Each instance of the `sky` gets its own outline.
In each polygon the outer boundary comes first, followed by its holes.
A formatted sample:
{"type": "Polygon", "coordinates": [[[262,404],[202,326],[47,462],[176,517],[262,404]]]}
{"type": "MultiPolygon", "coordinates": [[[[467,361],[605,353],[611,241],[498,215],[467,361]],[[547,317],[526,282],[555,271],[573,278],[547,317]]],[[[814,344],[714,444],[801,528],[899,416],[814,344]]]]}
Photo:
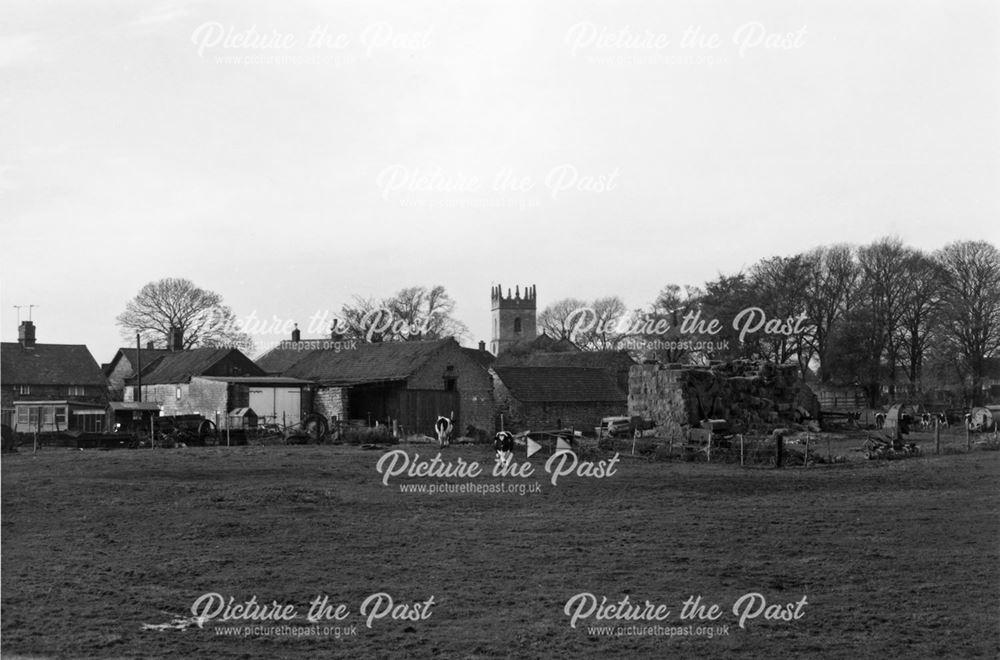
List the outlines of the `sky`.
{"type": "MultiPolygon", "coordinates": [[[[954,240],[982,239],[1000,244],[1000,83],[1000,5],[994,1],[648,2],[585,0],[482,2],[403,0],[395,2],[47,2],[7,0],[0,25],[0,329],[3,341],[17,341],[18,306],[30,305],[39,343],[86,343],[98,362],[108,362],[124,342],[114,319],[146,282],[181,276],[220,294],[238,317],[300,322],[362,296],[385,297],[406,286],[442,284],[456,301],[456,316],[470,328],[467,345],[490,339],[490,287],[536,284],[540,308],[560,299],[619,295],[630,309],[646,306],[667,283],[699,285],[767,258],[840,242],[864,244],[890,234],[919,249],[935,250],[954,240]]],[[[258,346],[286,337],[255,335],[258,346]]]]}

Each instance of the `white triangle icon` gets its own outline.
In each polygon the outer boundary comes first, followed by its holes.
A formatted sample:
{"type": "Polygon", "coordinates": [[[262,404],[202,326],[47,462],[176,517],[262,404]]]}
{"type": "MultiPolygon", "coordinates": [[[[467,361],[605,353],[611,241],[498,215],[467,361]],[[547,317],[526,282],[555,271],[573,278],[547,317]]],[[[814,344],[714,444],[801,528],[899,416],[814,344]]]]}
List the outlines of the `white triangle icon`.
{"type": "Polygon", "coordinates": [[[572,448],[570,444],[566,442],[563,438],[557,438],[556,454],[565,451],[572,451],[572,448]]]}
{"type": "Polygon", "coordinates": [[[526,444],[527,448],[527,457],[530,457],[536,453],[541,450],[542,446],[530,438],[527,438],[526,444]]]}

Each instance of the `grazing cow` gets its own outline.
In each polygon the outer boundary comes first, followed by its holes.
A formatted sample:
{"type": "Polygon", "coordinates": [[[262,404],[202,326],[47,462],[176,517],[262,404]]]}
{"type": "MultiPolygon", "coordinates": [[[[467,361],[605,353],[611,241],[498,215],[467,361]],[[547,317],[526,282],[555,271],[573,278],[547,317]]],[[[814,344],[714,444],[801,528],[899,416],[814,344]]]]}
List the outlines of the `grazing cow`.
{"type": "Polygon", "coordinates": [[[495,434],[494,445],[496,452],[496,459],[498,464],[505,468],[508,467],[513,458],[514,440],[513,435],[506,431],[501,431],[495,434]]]}
{"type": "Polygon", "coordinates": [[[454,426],[452,419],[441,416],[439,416],[435,424],[435,431],[441,448],[449,445],[454,426]]]}
{"type": "Polygon", "coordinates": [[[948,428],[950,425],[947,414],[942,412],[936,414],[936,418],[938,423],[941,428],[948,428]]]}
{"type": "Polygon", "coordinates": [[[920,425],[922,429],[928,429],[932,427],[934,422],[934,416],[930,413],[925,412],[921,414],[920,419],[920,425]]]}

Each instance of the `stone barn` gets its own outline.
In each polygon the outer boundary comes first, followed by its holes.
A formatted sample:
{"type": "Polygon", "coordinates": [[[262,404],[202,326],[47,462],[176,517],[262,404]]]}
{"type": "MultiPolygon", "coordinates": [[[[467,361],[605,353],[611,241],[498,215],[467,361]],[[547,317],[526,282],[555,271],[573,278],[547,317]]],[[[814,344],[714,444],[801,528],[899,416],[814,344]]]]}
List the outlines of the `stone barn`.
{"type": "Polygon", "coordinates": [[[432,435],[436,416],[455,414],[455,429],[460,435],[470,426],[492,433],[494,408],[492,383],[489,373],[452,338],[431,341],[379,342],[309,340],[285,343],[261,357],[258,363],[269,372],[282,368],[282,375],[307,380],[313,384],[313,410],[329,419],[354,420],[391,425],[395,421],[405,434],[414,433],[432,435]]]}
{"type": "Polygon", "coordinates": [[[627,405],[627,396],[619,387],[605,369],[581,367],[496,366],[493,370],[497,415],[503,415],[505,429],[517,432],[528,430],[551,430],[563,428],[572,428],[590,434],[603,417],[624,415],[627,405]]]}

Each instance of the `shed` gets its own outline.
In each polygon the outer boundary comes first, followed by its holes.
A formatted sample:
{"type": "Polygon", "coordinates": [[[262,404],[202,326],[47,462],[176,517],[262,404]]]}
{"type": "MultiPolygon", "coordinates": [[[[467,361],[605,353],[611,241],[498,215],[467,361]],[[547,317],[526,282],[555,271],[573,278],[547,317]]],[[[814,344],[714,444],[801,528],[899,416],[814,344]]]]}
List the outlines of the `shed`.
{"type": "Polygon", "coordinates": [[[918,416],[916,409],[911,404],[900,403],[891,405],[886,414],[884,428],[889,429],[901,428],[901,431],[905,432],[918,416]]]}
{"type": "Polygon", "coordinates": [[[258,417],[252,408],[246,407],[232,409],[228,414],[228,424],[230,429],[238,429],[242,430],[255,429],[258,424],[258,417]]]}

